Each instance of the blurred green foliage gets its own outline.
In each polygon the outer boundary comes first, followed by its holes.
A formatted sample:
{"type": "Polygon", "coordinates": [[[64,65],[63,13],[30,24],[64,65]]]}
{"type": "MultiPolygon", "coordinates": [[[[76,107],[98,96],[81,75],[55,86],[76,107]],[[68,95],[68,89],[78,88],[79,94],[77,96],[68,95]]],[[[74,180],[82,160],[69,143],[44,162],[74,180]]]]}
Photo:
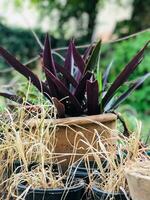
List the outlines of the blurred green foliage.
{"type": "MultiPolygon", "coordinates": [[[[150,38],[150,32],[145,32],[136,37],[116,43],[107,45],[104,45],[102,49],[102,54],[101,65],[103,68],[108,65],[111,60],[113,59],[114,61],[110,76],[109,78],[110,82],[114,79],[123,68],[137,52],[137,51],[141,49],[144,45],[150,38]]],[[[137,111],[138,112],[149,114],[150,112],[150,79],[146,80],[144,84],[133,93],[125,102],[125,104],[128,104],[134,107],[137,111]]],[[[135,72],[132,74],[131,79],[132,80],[136,79],[140,76],[146,74],[144,73],[150,72],[150,55],[149,57],[150,50],[148,49],[145,55],[144,59],[135,72]]]]}
{"type": "MultiPolygon", "coordinates": [[[[11,28],[6,26],[2,24],[0,24],[0,45],[2,46],[15,55],[21,62],[25,62],[29,60],[28,59],[33,57],[37,55],[39,53],[40,49],[36,41],[33,36],[32,32],[27,30],[17,28],[11,28]]],[[[43,36],[39,30],[36,31],[40,39],[43,40],[43,36]]],[[[0,59],[0,68],[2,68],[5,66],[1,64],[2,60],[2,59],[0,59]]]]}
{"type": "MultiPolygon", "coordinates": [[[[27,62],[27,61],[36,56],[41,51],[38,45],[31,32],[31,31],[26,30],[22,29],[11,28],[6,26],[1,23],[0,24],[0,46],[4,47],[6,49],[10,52],[16,57],[23,63],[27,62]]],[[[14,70],[10,70],[9,71],[10,67],[1,57],[0,59],[0,80],[1,88],[2,90],[2,85],[6,84],[7,86],[14,79],[16,79],[16,73],[14,73],[14,70]],[[4,71],[8,71],[7,73],[3,73],[4,71]]],[[[44,40],[44,36],[40,31],[36,30],[36,31],[38,35],[41,40],[44,40]]],[[[34,68],[36,67],[37,63],[35,62],[31,64],[30,63],[29,67],[34,68]]]]}
{"type": "MultiPolygon", "coordinates": [[[[19,60],[23,63],[25,63],[27,62],[31,59],[37,56],[42,51],[37,42],[31,30],[27,30],[19,28],[12,27],[8,27],[5,25],[1,23],[0,24],[0,46],[4,47],[6,49],[11,53],[19,60]]],[[[8,70],[10,66],[5,62],[4,63],[3,59],[0,59],[0,84],[7,84],[12,80],[14,72],[13,73],[14,70],[7,73],[3,73],[3,71],[8,70]]],[[[66,43],[66,41],[60,41],[57,40],[53,37],[51,37],[51,41],[52,45],[53,48],[61,45],[61,42],[64,46],[66,43]]],[[[36,33],[41,42],[44,43],[45,34],[43,33],[39,30],[34,30],[36,33]]],[[[37,68],[37,62],[34,62],[28,65],[28,66],[33,69],[37,68]]]]}

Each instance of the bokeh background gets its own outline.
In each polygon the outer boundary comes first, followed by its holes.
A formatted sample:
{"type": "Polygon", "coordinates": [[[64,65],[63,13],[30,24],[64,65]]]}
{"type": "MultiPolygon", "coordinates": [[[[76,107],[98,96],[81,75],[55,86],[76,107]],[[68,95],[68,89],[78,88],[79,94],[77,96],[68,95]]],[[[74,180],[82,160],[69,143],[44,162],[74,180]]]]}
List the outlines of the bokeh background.
{"type": "MultiPolygon", "coordinates": [[[[110,77],[110,82],[114,79],[119,72],[131,58],[150,38],[150,0],[66,0],[0,0],[0,45],[4,47],[24,63],[26,63],[36,57],[41,51],[40,46],[37,41],[37,37],[43,44],[46,31],[51,35],[52,47],[54,48],[66,46],[70,38],[76,38],[76,45],[81,45],[88,44],[101,38],[103,42],[101,56],[101,67],[102,71],[113,59],[113,66],[110,77]],[[130,38],[116,42],[109,42],[124,37],[134,34],[135,33],[139,33],[130,38]]],[[[130,127],[134,126],[135,117],[141,119],[143,123],[143,137],[147,138],[150,134],[150,80],[148,80],[131,95],[119,109],[123,114],[130,127]]],[[[1,90],[14,86],[16,82],[24,79],[15,72],[0,58],[0,80],[1,90]]],[[[150,71],[150,53],[148,49],[144,60],[131,78],[136,78],[141,75],[150,71]]],[[[28,66],[37,72],[38,71],[39,61],[33,61],[28,66]]],[[[1,105],[1,109],[3,109],[6,101],[0,97],[1,105]]]]}

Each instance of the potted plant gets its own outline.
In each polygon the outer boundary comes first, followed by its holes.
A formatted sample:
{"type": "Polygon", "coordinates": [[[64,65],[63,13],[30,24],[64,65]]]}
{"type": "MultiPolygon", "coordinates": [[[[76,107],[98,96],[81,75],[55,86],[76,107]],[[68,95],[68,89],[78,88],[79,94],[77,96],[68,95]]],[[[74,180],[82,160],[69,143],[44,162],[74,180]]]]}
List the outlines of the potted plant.
{"type": "MultiPolygon", "coordinates": [[[[110,153],[107,149],[103,146],[100,152],[95,153],[93,152],[95,160],[95,161],[97,164],[97,175],[90,179],[91,191],[94,199],[96,200],[100,199],[104,200],[106,199],[111,200],[109,199],[120,200],[126,200],[126,196],[124,192],[124,191],[127,192],[127,187],[126,180],[124,174],[124,167],[126,164],[127,160],[123,158],[123,153],[121,153],[120,158],[118,161],[118,156],[115,154],[110,153]],[[105,167],[104,168],[100,158],[103,157],[107,162],[105,167]]],[[[101,142],[101,147],[102,145],[102,140],[101,142]]]]}
{"type": "MultiPolygon", "coordinates": [[[[43,51],[41,55],[42,61],[42,68],[45,73],[46,81],[40,81],[39,79],[29,68],[22,64],[14,57],[0,46],[0,55],[16,70],[28,79],[50,102],[54,104],[58,119],[46,119],[42,122],[47,126],[55,125],[55,133],[56,141],[55,152],[58,153],[66,154],[66,160],[68,160],[68,153],[75,151],[79,156],[73,159],[77,159],[87,151],[87,146],[81,142],[82,138],[87,138],[88,141],[92,143],[96,135],[94,135],[94,129],[98,130],[99,134],[102,134],[104,138],[109,138],[113,136],[112,132],[109,130],[115,128],[117,116],[109,112],[115,108],[117,108],[120,103],[127,98],[129,94],[141,84],[150,74],[147,74],[137,80],[119,97],[113,101],[112,100],[118,90],[125,82],[141,62],[145,51],[149,43],[149,42],[139,51],[123,69],[108,89],[107,86],[107,80],[110,68],[110,66],[107,68],[103,76],[99,75],[97,80],[93,72],[92,72],[99,62],[100,49],[101,45],[101,40],[95,45],[90,46],[85,52],[83,56],[80,55],[75,46],[73,40],[71,40],[68,49],[63,66],[62,66],[54,59],[51,48],[49,37],[47,35],[46,37],[43,51]]],[[[22,104],[23,103],[27,106],[31,106],[30,102],[24,102],[23,98],[5,92],[1,92],[0,95],[22,104]]],[[[28,125],[36,126],[40,126],[37,119],[32,121],[32,118],[28,125]]],[[[112,143],[112,139],[107,141],[112,143]]]]}
{"type": "MultiPolygon", "coordinates": [[[[116,150],[113,155],[105,146],[106,146],[103,142],[99,136],[98,141],[98,142],[100,146],[100,151],[98,151],[94,148],[92,147],[91,151],[93,152],[93,156],[97,165],[97,176],[93,178],[90,179],[90,183],[92,194],[93,192],[94,199],[98,200],[99,199],[107,199],[122,200],[131,199],[127,196],[129,196],[129,190],[131,190],[131,197],[136,200],[135,195],[135,193],[137,193],[141,191],[136,185],[140,179],[136,179],[137,177],[134,179],[132,175],[128,169],[132,168],[134,172],[134,167],[131,167],[131,163],[135,163],[139,161],[143,161],[148,160],[148,156],[144,153],[148,150],[142,144],[140,139],[141,137],[140,131],[141,129],[141,125],[139,122],[137,125],[137,131],[133,132],[129,137],[130,138],[119,136],[118,139],[118,145],[116,145],[116,150]],[[106,165],[104,168],[101,161],[101,157],[107,161],[106,165]],[[134,186],[132,184],[135,179],[136,183],[134,186]],[[138,189],[137,188],[138,191],[135,190],[135,185],[138,189]],[[127,180],[126,178],[127,175],[127,180]],[[128,184],[127,182],[128,179],[128,184]]],[[[143,198],[141,194],[140,198],[143,198]]]]}
{"type": "Polygon", "coordinates": [[[11,177],[11,181],[9,186],[10,188],[8,195],[8,197],[25,199],[26,200],[44,200],[53,199],[58,200],[62,199],[71,200],[78,199],[76,200],[81,200],[81,199],[83,195],[85,184],[83,183],[85,182],[80,179],[75,179],[71,182],[68,177],[65,177],[65,175],[63,175],[58,171],[52,169],[52,166],[49,165],[43,166],[42,163],[35,166],[34,166],[28,171],[25,170],[25,169],[18,173],[16,173],[11,177]]]}
{"type": "Polygon", "coordinates": [[[57,158],[55,159],[53,155],[53,148],[54,150],[53,144],[49,140],[50,136],[46,134],[42,128],[38,129],[36,132],[32,133],[32,129],[27,129],[25,125],[24,120],[26,120],[26,113],[24,113],[24,109],[22,107],[14,114],[13,110],[11,114],[8,110],[9,115],[4,117],[4,114],[6,115],[6,113],[3,114],[3,119],[1,119],[1,134],[4,136],[1,138],[0,149],[1,162],[0,169],[0,177],[1,185],[3,189],[4,194],[9,192],[10,182],[14,175],[23,171],[29,172],[42,162],[44,167],[51,167],[51,172],[57,172],[57,171],[61,172],[61,166],[56,162],[57,158]],[[48,138],[48,143],[47,141],[48,138]]]}
{"type": "Polygon", "coordinates": [[[3,123],[2,130],[6,133],[0,145],[1,165],[0,176],[1,174],[1,184],[3,187],[3,191],[1,188],[1,197],[4,199],[15,199],[17,198],[34,200],[36,199],[41,200],[45,199],[46,200],[50,198],[53,199],[61,199],[61,197],[68,200],[73,199],[81,199],[84,191],[84,181],[76,179],[72,180],[68,175],[63,174],[59,164],[57,161],[57,157],[53,151],[53,144],[51,141],[47,141],[47,135],[44,130],[38,129],[36,133],[32,133],[32,129],[25,130],[23,119],[26,115],[24,117],[22,113],[17,112],[17,119],[13,118],[14,121],[10,122],[4,120],[3,123]],[[5,175],[7,176],[5,179],[4,169],[8,170],[5,173],[8,173],[10,166],[10,169],[12,164],[11,173],[5,175]]]}

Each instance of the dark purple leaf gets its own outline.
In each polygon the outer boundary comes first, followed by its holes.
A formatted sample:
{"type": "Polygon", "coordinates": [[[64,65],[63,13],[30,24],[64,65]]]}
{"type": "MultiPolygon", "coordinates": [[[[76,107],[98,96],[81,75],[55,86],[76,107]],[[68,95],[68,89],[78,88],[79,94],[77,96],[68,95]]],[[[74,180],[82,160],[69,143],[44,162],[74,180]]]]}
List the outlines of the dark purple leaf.
{"type": "Polygon", "coordinates": [[[52,54],[51,46],[48,34],[47,33],[45,40],[43,54],[43,64],[45,68],[46,68],[56,76],[56,71],[54,62],[52,54]]]}
{"type": "Polygon", "coordinates": [[[85,51],[83,55],[83,59],[85,63],[86,63],[93,50],[94,47],[93,44],[89,46],[85,51]]]}
{"type": "Polygon", "coordinates": [[[58,93],[57,89],[54,84],[50,77],[49,77],[45,71],[46,67],[45,69],[43,66],[45,74],[47,82],[46,80],[46,82],[48,86],[49,90],[49,93],[50,97],[58,97],[58,93]]]}
{"type": "Polygon", "coordinates": [[[86,85],[87,99],[87,103],[88,115],[93,115],[98,114],[100,113],[99,102],[99,93],[98,84],[97,80],[91,81],[87,80],[86,85]]]}
{"type": "Polygon", "coordinates": [[[87,70],[91,70],[94,69],[97,64],[100,54],[101,46],[101,39],[95,46],[93,49],[93,50],[90,56],[86,65],[86,67],[84,71],[84,74],[87,70]]]}
{"type": "MultiPolygon", "coordinates": [[[[52,73],[56,76],[56,71],[54,62],[51,50],[51,46],[48,34],[47,33],[45,40],[43,54],[43,63],[44,67],[48,69],[52,73]]],[[[46,76],[47,81],[49,89],[50,95],[52,97],[57,97],[57,92],[56,88],[51,80],[47,74],[45,74],[46,76]]]]}
{"type": "Polygon", "coordinates": [[[82,75],[80,71],[81,70],[78,70],[75,75],[75,80],[76,78],[77,83],[79,83],[82,77],[82,75]]]}
{"type": "MultiPolygon", "coordinates": [[[[68,73],[69,71],[70,76],[72,74],[72,70],[74,65],[73,55],[72,42],[73,41],[70,41],[69,46],[67,50],[67,53],[65,58],[64,67],[67,71],[68,73]]],[[[67,88],[69,88],[69,82],[66,80],[64,80],[64,83],[67,88]]]]}
{"type": "Polygon", "coordinates": [[[41,93],[42,91],[44,95],[49,99],[50,99],[49,95],[49,91],[45,84],[39,80],[39,78],[27,67],[19,62],[16,58],[11,55],[11,54],[1,47],[0,48],[0,54],[14,69],[24,76],[33,83],[33,84],[41,93]]]}
{"type": "Polygon", "coordinates": [[[70,101],[73,107],[76,109],[77,113],[81,113],[82,111],[80,103],[78,101],[70,92],[60,80],[56,77],[46,68],[45,67],[45,72],[51,79],[55,85],[59,93],[59,100],[65,98],[67,98],[67,101],[70,101]]]}
{"type": "Polygon", "coordinates": [[[83,73],[85,68],[85,64],[83,59],[77,50],[74,44],[74,42],[72,42],[72,48],[74,61],[81,73],[82,75],[83,73]]]}
{"type": "Polygon", "coordinates": [[[56,68],[58,72],[60,72],[67,81],[71,84],[72,84],[73,87],[77,87],[78,84],[71,74],[66,70],[68,69],[66,69],[57,63],[55,63],[56,68]]]}
{"type": "Polygon", "coordinates": [[[111,106],[109,110],[115,109],[125,100],[126,100],[127,97],[136,89],[148,78],[150,77],[150,73],[147,74],[141,77],[130,86],[126,92],[125,92],[119,97],[117,99],[111,106]]]}
{"type": "Polygon", "coordinates": [[[70,41],[69,46],[67,52],[66,58],[65,61],[64,66],[71,75],[71,73],[73,62],[73,52],[72,45],[72,41],[70,41]]]}
{"type": "Polygon", "coordinates": [[[92,72],[87,71],[85,75],[83,77],[79,83],[79,84],[76,89],[74,93],[75,97],[77,98],[79,102],[83,102],[82,101],[84,98],[85,93],[86,89],[86,82],[88,79],[89,81],[92,75],[92,72]]]}
{"type": "Polygon", "coordinates": [[[103,78],[103,90],[105,90],[108,80],[108,78],[110,71],[111,68],[113,63],[113,59],[107,67],[104,73],[103,78]]]}
{"type": "Polygon", "coordinates": [[[65,116],[65,108],[64,104],[60,102],[57,98],[53,97],[52,100],[54,104],[54,106],[55,106],[57,110],[57,114],[59,118],[64,118],[65,116]]]}
{"type": "Polygon", "coordinates": [[[106,107],[105,106],[110,100],[121,85],[126,81],[136,68],[141,62],[143,58],[144,52],[147,47],[149,43],[149,42],[142,48],[143,49],[139,51],[125,67],[118,76],[112,84],[110,88],[108,90],[102,101],[102,107],[106,107]]]}

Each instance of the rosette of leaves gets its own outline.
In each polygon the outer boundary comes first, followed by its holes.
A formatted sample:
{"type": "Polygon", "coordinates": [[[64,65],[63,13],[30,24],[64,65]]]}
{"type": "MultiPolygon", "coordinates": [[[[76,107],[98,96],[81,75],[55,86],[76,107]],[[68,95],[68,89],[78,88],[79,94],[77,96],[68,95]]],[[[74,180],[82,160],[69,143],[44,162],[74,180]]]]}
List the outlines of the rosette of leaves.
{"type": "MultiPolygon", "coordinates": [[[[80,55],[75,45],[73,40],[70,41],[69,45],[63,65],[60,65],[54,57],[51,47],[49,36],[47,35],[45,39],[44,47],[41,56],[42,60],[42,64],[41,68],[44,72],[46,81],[40,80],[37,75],[32,72],[28,67],[22,64],[13,56],[7,51],[4,48],[0,47],[0,55],[16,70],[21,74],[27,78],[51,103],[53,102],[57,110],[57,116],[60,118],[68,116],[94,115],[109,111],[114,109],[118,107],[120,103],[124,101],[132,91],[134,91],[145,79],[149,77],[150,74],[147,74],[141,77],[137,80],[123,93],[118,98],[113,101],[112,100],[118,89],[127,81],[129,77],[139,65],[143,59],[144,53],[149,43],[149,42],[139,51],[123,69],[113,82],[110,87],[106,87],[109,73],[111,66],[107,67],[105,71],[103,76],[95,78],[95,76],[93,72],[99,60],[101,45],[101,41],[100,41],[94,45],[89,46],[85,51],[83,55],[80,55]]],[[[5,92],[1,92],[0,95],[10,99],[19,103],[23,103],[22,97],[19,97],[14,94],[10,94],[5,92]]],[[[30,104],[28,101],[26,104],[30,104]]]]}

